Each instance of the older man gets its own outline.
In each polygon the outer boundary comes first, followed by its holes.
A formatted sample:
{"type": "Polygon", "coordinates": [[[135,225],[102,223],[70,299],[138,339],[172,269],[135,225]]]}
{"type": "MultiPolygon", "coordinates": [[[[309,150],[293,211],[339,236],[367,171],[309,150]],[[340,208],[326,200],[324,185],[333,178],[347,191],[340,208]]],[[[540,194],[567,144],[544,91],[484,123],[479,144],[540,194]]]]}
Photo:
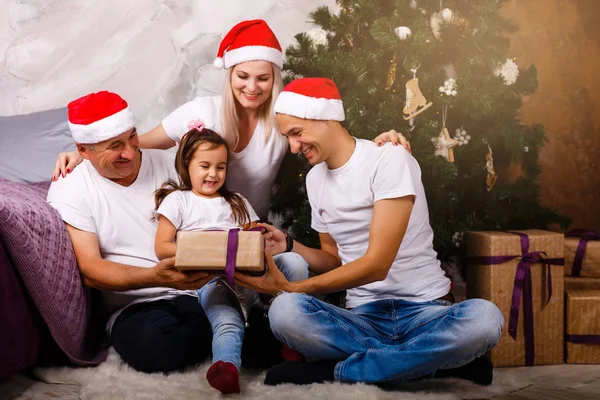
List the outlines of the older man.
{"type": "Polygon", "coordinates": [[[275,107],[280,131],[288,138],[292,152],[302,152],[312,166],[306,180],[307,192],[312,211],[312,226],[319,234],[322,249],[310,249],[268,225],[273,255],[288,249],[300,254],[319,275],[302,281],[289,282],[273,267],[261,278],[237,275],[238,282],[263,292],[282,293],[273,301],[269,314],[273,331],[280,340],[309,357],[324,360],[316,363],[287,362],[272,368],[267,374],[265,384],[308,383],[334,380],[346,382],[388,383],[430,375],[463,377],[481,384],[492,383],[492,365],[482,356],[499,342],[504,323],[502,315],[495,305],[477,298],[452,305],[449,294],[450,284],[441,268],[432,244],[433,237],[419,165],[405,149],[388,145],[379,147],[369,141],[353,138],[340,123],[344,118],[344,111],[338,90],[330,79],[306,78],[291,82],[278,97],[275,107]],[[346,310],[323,302],[308,294],[347,289],[346,310]]]}
{"type": "Polygon", "coordinates": [[[198,272],[184,273],[174,268],[174,258],[158,262],[153,247],[156,223],[153,219],[153,192],[168,179],[177,179],[174,168],[174,156],[168,152],[156,150],[139,151],[134,117],[127,103],[116,94],[105,91],[88,95],[68,104],[69,125],[78,150],[86,160],[66,177],[52,183],[47,200],[59,212],[67,227],[84,283],[90,287],[101,289],[110,317],[107,328],[113,346],[125,361],[137,370],[148,372],[176,370],[201,360],[211,352],[211,329],[204,313],[197,301],[196,290],[212,278],[205,273],[198,272]]]}

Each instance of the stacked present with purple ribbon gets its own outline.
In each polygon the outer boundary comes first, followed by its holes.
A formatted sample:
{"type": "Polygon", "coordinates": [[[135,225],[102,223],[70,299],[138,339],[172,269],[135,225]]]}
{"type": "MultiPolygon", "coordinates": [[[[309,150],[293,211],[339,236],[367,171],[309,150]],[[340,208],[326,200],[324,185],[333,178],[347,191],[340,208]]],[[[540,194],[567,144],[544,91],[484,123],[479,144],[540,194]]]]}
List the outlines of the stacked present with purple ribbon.
{"type": "Polygon", "coordinates": [[[567,357],[567,363],[587,363],[600,364],[600,233],[590,230],[576,230],[568,232],[565,236],[565,275],[566,307],[566,315],[565,334],[567,357]]]}
{"type": "Polygon", "coordinates": [[[505,328],[501,341],[490,353],[491,360],[496,367],[553,364],[564,363],[564,234],[538,230],[526,230],[509,232],[468,232],[466,236],[468,264],[467,273],[467,297],[472,298],[484,298],[496,304],[504,316],[505,328]]]}

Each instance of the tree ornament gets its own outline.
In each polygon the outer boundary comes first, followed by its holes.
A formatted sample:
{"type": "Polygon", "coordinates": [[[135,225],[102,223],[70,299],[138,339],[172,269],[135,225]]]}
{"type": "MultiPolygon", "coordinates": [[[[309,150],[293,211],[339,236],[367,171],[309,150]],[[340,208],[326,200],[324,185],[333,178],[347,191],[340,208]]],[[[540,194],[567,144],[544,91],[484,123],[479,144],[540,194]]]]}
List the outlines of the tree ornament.
{"type": "Polygon", "coordinates": [[[430,25],[432,29],[433,34],[436,39],[440,39],[441,35],[440,30],[442,24],[447,23],[451,23],[454,21],[455,17],[453,10],[446,8],[437,13],[433,13],[430,17],[430,25]]]}
{"type": "Polygon", "coordinates": [[[445,8],[439,13],[443,21],[449,23],[453,22],[454,18],[454,11],[449,8],[445,8]]]}
{"type": "Polygon", "coordinates": [[[456,96],[457,94],[457,87],[456,80],[453,78],[448,78],[444,83],[444,85],[439,87],[439,91],[443,94],[445,94],[448,96],[456,96]]]}
{"type": "Polygon", "coordinates": [[[443,127],[438,137],[431,139],[435,147],[435,155],[444,157],[448,162],[454,162],[454,154],[452,148],[458,145],[460,142],[451,138],[446,127],[447,107],[449,106],[443,106],[442,113],[442,121],[443,127]]]}
{"type": "Polygon", "coordinates": [[[483,142],[487,144],[488,150],[485,157],[486,161],[485,167],[487,171],[487,176],[486,180],[487,192],[491,191],[496,182],[498,178],[498,175],[495,170],[493,157],[492,150],[487,141],[483,142]]]}
{"type": "Polygon", "coordinates": [[[306,32],[306,34],[314,45],[320,45],[324,46],[328,45],[328,33],[324,30],[320,28],[314,28],[306,32]]]}
{"type": "Polygon", "coordinates": [[[405,106],[402,112],[405,114],[404,119],[408,120],[423,112],[432,105],[432,102],[427,103],[426,99],[421,92],[418,83],[418,78],[416,78],[416,72],[418,67],[411,69],[413,73],[413,78],[409,80],[406,84],[406,99],[405,106]]]}
{"type": "Polygon", "coordinates": [[[511,59],[507,58],[506,62],[500,66],[494,71],[494,75],[498,76],[502,76],[506,85],[511,85],[515,83],[519,75],[519,69],[517,64],[511,59]]]}
{"type": "Polygon", "coordinates": [[[418,5],[418,4],[417,0],[411,0],[410,3],[410,7],[413,9],[417,9],[418,5]]]}
{"type": "Polygon", "coordinates": [[[390,63],[390,67],[388,71],[385,90],[389,91],[394,83],[395,82],[397,65],[396,57],[395,53],[390,63]]]}
{"type": "Polygon", "coordinates": [[[460,247],[464,237],[464,232],[455,232],[452,237],[452,240],[456,248],[460,247]]]}
{"type": "Polygon", "coordinates": [[[458,141],[459,142],[459,146],[467,145],[469,142],[471,138],[471,136],[467,134],[466,130],[462,126],[461,128],[457,128],[455,131],[455,135],[453,139],[458,141]]]}
{"type": "Polygon", "coordinates": [[[410,28],[405,26],[402,26],[395,28],[394,32],[401,40],[405,40],[406,39],[410,36],[412,32],[410,28]]]}

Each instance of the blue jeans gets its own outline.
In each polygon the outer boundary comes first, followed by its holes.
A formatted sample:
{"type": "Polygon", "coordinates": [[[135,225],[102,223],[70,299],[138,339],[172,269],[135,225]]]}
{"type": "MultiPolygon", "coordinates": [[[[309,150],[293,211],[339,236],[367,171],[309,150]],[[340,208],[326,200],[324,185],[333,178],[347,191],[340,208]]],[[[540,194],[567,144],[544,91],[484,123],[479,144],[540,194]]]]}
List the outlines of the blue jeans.
{"type": "MultiPolygon", "coordinates": [[[[241,353],[245,322],[236,296],[226,285],[217,284],[218,278],[207,284],[198,291],[198,298],[212,327],[213,337],[212,343],[213,363],[218,361],[229,362],[235,365],[239,370],[241,366],[241,353]]],[[[289,281],[296,281],[308,278],[308,264],[301,256],[295,253],[285,253],[274,256],[275,263],[289,281]]]]}
{"type": "Polygon", "coordinates": [[[305,294],[283,293],[274,300],[269,311],[270,324],[274,334],[279,340],[308,357],[326,360],[342,360],[335,365],[334,378],[342,382],[391,383],[431,375],[437,370],[455,368],[468,363],[487,352],[500,341],[504,320],[500,311],[493,303],[480,299],[472,299],[456,304],[441,300],[419,303],[401,300],[386,300],[374,301],[349,310],[336,307],[305,294]]]}

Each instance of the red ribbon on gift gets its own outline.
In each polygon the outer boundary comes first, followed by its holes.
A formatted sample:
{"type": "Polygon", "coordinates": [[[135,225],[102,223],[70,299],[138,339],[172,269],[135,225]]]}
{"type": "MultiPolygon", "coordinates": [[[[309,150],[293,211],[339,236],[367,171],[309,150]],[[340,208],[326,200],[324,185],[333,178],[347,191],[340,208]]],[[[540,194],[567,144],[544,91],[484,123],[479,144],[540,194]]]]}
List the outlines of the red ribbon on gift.
{"type": "Polygon", "coordinates": [[[568,232],[564,235],[567,237],[577,237],[581,238],[579,242],[578,247],[576,251],[572,268],[572,276],[579,277],[581,273],[582,265],[584,256],[588,241],[595,241],[600,240],[600,235],[597,231],[593,230],[576,229],[568,232]]]}
{"type": "Polygon", "coordinates": [[[522,255],[514,256],[502,256],[476,257],[470,258],[471,262],[483,265],[495,265],[502,264],[517,258],[520,258],[514,281],[508,330],[511,337],[516,340],[521,300],[523,296],[525,350],[526,366],[534,365],[535,349],[533,315],[532,282],[530,269],[532,263],[540,263],[547,267],[547,288],[548,296],[544,308],[549,302],[552,295],[552,279],[550,265],[564,265],[564,258],[547,258],[546,253],[541,251],[529,252],[529,238],[526,234],[518,232],[509,232],[520,236],[522,255]]]}

